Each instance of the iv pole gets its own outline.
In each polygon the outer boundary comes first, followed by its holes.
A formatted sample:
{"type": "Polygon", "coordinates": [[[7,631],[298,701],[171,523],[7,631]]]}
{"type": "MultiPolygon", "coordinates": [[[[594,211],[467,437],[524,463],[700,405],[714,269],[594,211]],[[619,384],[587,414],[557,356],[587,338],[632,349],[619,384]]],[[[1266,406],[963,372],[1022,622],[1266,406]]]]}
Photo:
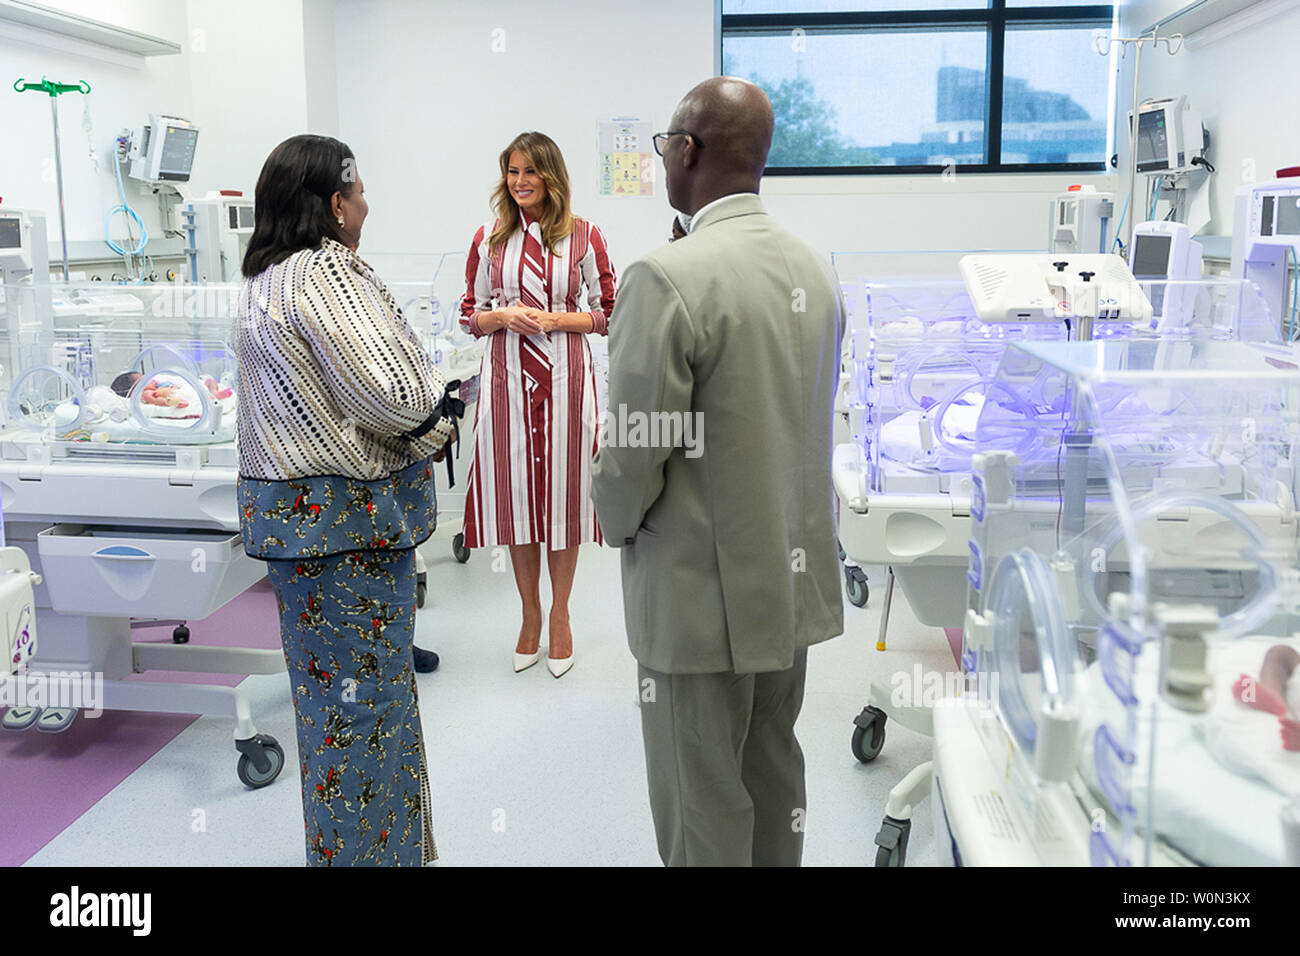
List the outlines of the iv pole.
{"type": "Polygon", "coordinates": [[[1148,43],[1154,48],[1163,43],[1169,55],[1175,55],[1182,49],[1183,33],[1158,36],[1158,28],[1153,28],[1149,34],[1128,38],[1097,36],[1094,41],[1097,52],[1104,56],[1109,54],[1111,46],[1120,44],[1122,58],[1131,44],[1135,49],[1132,117],[1130,122],[1129,190],[1128,195],[1129,214],[1126,221],[1125,250],[1130,247],[1137,216],[1135,191],[1137,171],[1137,152],[1140,99],[1140,81],[1142,50],[1144,44],[1148,43]]]}
{"type": "Polygon", "coordinates": [[[86,95],[91,92],[90,84],[83,80],[76,84],[63,84],[50,81],[43,77],[40,83],[26,81],[21,78],[15,81],[13,88],[18,93],[29,91],[43,92],[48,93],[50,100],[53,128],[61,242],[62,246],[62,276],[65,283],[69,278],[69,263],[65,215],[60,136],[58,118],[57,97],[63,93],[76,92],[86,95]]]}

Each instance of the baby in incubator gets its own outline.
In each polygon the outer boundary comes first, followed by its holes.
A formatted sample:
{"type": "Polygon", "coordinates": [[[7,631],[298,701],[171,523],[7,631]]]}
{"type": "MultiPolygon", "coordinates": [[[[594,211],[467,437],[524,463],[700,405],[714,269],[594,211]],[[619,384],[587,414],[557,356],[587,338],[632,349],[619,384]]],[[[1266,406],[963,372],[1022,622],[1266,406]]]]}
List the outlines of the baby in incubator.
{"type": "Polygon", "coordinates": [[[1258,679],[1243,673],[1233,685],[1233,697],[1242,704],[1278,716],[1282,746],[1287,751],[1300,751],[1300,679],[1296,679],[1295,671],[1300,659],[1300,653],[1287,645],[1275,645],[1266,652],[1258,679]]]}
{"type": "MultiPolygon", "coordinates": [[[[184,384],[165,379],[152,379],[145,385],[141,394],[141,400],[143,404],[160,408],[186,409],[191,405],[192,390],[184,384]]],[[[112,392],[125,399],[143,376],[138,371],[127,371],[116,377],[111,386],[112,392]]],[[[222,387],[213,377],[204,377],[203,382],[211,400],[218,401],[230,398],[233,394],[233,390],[227,387],[222,387]]]]}

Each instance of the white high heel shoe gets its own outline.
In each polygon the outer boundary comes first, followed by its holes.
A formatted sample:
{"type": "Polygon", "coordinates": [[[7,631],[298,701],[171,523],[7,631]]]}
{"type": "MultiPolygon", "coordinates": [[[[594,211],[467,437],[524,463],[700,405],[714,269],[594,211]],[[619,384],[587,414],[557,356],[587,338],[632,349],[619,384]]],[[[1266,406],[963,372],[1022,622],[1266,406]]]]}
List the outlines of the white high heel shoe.
{"type": "Polygon", "coordinates": [[[550,658],[548,655],[547,662],[548,669],[554,678],[558,679],[568,672],[573,666],[575,658],[572,653],[568,657],[560,659],[550,658]]]}
{"type": "Polygon", "coordinates": [[[514,672],[518,673],[532,666],[537,663],[540,657],[540,645],[539,649],[531,654],[521,654],[516,652],[514,655],[514,672]]]}

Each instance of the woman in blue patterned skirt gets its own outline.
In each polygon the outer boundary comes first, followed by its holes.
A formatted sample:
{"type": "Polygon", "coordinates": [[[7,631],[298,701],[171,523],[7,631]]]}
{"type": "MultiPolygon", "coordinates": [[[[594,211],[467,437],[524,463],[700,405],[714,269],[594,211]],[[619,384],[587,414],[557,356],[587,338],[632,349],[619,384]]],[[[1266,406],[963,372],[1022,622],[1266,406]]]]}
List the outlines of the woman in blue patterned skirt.
{"type": "Polygon", "coordinates": [[[434,859],[428,780],[412,662],[416,583],[413,549],[432,533],[436,521],[432,465],[454,432],[459,402],[449,393],[388,290],[355,251],[368,209],[352,152],[337,139],[303,135],[286,140],[269,155],[256,186],[256,223],[243,264],[244,282],[236,341],[238,384],[239,506],[247,553],[266,560],[277,602],[297,721],[308,863],[316,865],[420,865],[434,859]]]}

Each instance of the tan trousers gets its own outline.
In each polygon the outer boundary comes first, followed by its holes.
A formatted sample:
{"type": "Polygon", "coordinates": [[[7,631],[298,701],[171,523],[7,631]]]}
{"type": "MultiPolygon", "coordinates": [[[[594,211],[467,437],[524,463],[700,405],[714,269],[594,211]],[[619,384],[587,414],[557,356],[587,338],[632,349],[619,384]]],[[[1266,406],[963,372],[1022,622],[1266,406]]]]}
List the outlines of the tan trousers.
{"type": "Polygon", "coordinates": [[[803,702],[807,651],[800,651],[789,670],[757,674],[664,674],[639,666],[642,723],[651,806],[661,859],[668,866],[798,866],[801,859],[806,802],[803,756],[793,730],[803,702]]]}

